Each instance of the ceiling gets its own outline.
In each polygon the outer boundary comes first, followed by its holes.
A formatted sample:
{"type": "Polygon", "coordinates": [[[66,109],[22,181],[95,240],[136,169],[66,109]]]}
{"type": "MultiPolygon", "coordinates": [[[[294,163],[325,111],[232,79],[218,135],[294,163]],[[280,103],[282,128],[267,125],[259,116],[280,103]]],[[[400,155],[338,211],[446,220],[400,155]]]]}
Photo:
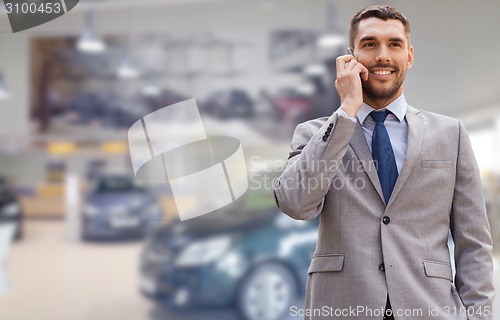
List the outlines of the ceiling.
{"type": "MultiPolygon", "coordinates": [[[[494,59],[500,56],[500,43],[497,39],[500,28],[500,20],[497,16],[500,11],[500,2],[493,0],[474,1],[454,0],[432,1],[428,0],[408,1],[385,1],[398,8],[408,16],[412,25],[412,42],[415,49],[415,62],[407,77],[405,91],[408,102],[417,107],[454,116],[469,114],[478,109],[500,111],[500,87],[497,77],[500,73],[500,65],[494,59]]],[[[268,39],[266,35],[272,30],[292,28],[317,29],[325,28],[324,9],[327,2],[333,3],[337,9],[335,19],[337,26],[345,31],[350,17],[359,9],[374,1],[278,0],[269,5],[270,1],[216,0],[83,0],[73,12],[30,31],[24,32],[24,36],[63,35],[78,35],[83,25],[83,13],[89,9],[97,10],[97,28],[100,34],[133,33],[137,35],[156,33],[163,33],[170,36],[209,33],[219,35],[229,34],[244,41],[265,43],[268,39]]],[[[5,24],[6,16],[0,18],[0,32],[5,24]]],[[[484,112],[486,119],[490,113],[484,112]]],[[[258,49],[254,52],[262,54],[258,49]]]]}

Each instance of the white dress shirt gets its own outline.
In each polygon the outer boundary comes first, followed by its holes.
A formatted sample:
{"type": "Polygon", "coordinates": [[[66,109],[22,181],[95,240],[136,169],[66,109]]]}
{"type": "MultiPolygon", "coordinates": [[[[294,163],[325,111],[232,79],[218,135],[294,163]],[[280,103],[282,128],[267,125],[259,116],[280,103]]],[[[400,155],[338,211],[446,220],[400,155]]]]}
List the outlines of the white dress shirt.
{"type": "MultiPolygon", "coordinates": [[[[406,158],[408,135],[408,124],[405,117],[407,109],[407,104],[403,93],[399,97],[384,108],[376,111],[388,110],[391,112],[384,122],[386,128],[391,142],[395,157],[398,171],[399,174],[406,158]]],[[[372,144],[372,137],[375,126],[375,122],[371,116],[369,116],[370,112],[376,110],[365,103],[363,103],[357,115],[357,121],[359,121],[361,125],[368,145],[371,152],[372,144]]],[[[348,117],[346,113],[340,108],[335,112],[339,115],[356,121],[355,118],[348,117]]]]}

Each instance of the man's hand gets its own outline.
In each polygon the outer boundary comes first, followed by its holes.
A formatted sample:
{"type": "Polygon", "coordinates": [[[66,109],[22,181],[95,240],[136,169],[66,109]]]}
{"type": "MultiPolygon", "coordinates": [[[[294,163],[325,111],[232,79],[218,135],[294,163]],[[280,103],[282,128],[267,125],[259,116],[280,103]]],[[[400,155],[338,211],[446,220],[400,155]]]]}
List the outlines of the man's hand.
{"type": "Polygon", "coordinates": [[[367,68],[360,63],[351,55],[338,56],[336,60],[336,64],[337,78],[335,82],[335,86],[340,97],[341,103],[341,108],[349,117],[355,117],[363,102],[363,96],[361,79],[368,81],[369,72],[367,68]]]}

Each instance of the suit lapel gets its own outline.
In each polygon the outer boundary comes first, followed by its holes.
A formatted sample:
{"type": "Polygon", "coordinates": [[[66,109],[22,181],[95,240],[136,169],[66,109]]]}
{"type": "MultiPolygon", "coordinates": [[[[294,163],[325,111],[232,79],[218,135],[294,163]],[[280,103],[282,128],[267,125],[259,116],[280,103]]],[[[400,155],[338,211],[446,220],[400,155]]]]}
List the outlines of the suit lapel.
{"type": "Polygon", "coordinates": [[[362,164],[368,176],[380,197],[383,203],[384,199],[383,193],[380,182],[374,162],[360,123],[358,121],[351,139],[350,144],[353,150],[362,164]]]}
{"type": "Polygon", "coordinates": [[[409,105],[406,114],[406,119],[408,123],[408,144],[406,158],[392,193],[387,207],[389,207],[396,198],[399,192],[400,192],[407,180],[409,175],[413,169],[416,162],[419,156],[423,139],[424,127],[418,116],[419,111],[409,105]]]}

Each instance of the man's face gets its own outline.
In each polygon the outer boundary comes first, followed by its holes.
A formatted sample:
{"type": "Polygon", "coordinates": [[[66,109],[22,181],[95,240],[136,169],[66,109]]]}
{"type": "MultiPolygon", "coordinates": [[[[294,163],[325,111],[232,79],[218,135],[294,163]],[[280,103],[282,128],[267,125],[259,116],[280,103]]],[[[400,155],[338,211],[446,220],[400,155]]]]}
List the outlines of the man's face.
{"type": "Polygon", "coordinates": [[[410,44],[403,25],[399,20],[391,19],[385,21],[381,19],[373,18],[364,19],[359,22],[357,34],[354,39],[354,55],[359,62],[365,66],[369,71],[369,77],[367,81],[363,81],[363,93],[367,100],[393,99],[398,97],[403,91],[402,85],[406,75],[407,69],[411,68],[413,61],[413,48],[410,44]]]}

